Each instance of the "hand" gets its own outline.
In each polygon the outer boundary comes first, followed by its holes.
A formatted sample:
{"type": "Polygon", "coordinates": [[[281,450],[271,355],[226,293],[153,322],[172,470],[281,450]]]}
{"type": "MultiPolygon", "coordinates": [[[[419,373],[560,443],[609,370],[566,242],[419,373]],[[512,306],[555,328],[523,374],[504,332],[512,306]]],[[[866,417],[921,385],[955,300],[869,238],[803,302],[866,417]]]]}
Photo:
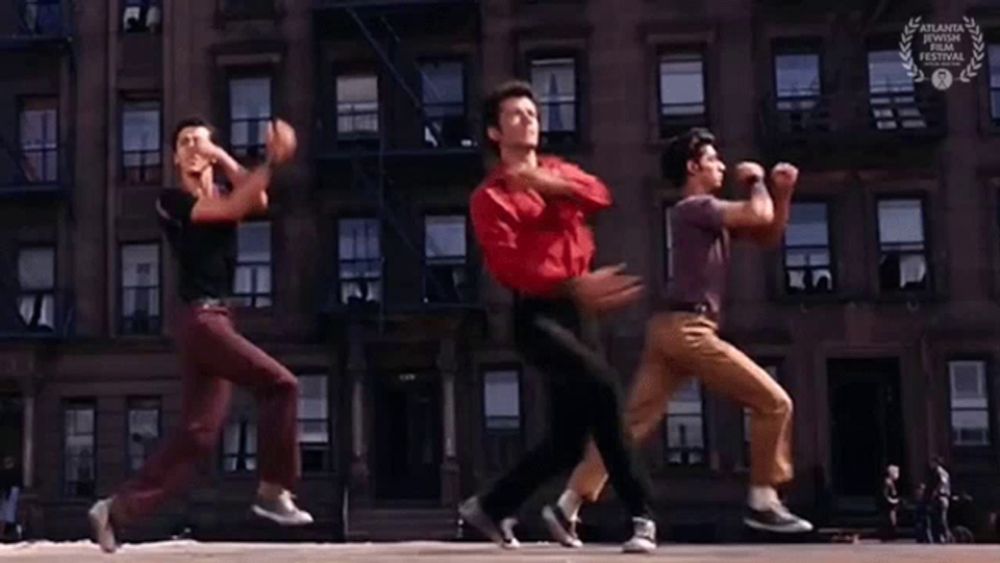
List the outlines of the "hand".
{"type": "Polygon", "coordinates": [[[799,171],[795,166],[788,163],[781,162],[775,165],[771,172],[771,184],[774,195],[779,198],[790,198],[796,186],[799,171]]]}
{"type": "Polygon", "coordinates": [[[206,159],[212,164],[216,164],[225,153],[224,149],[223,149],[209,140],[198,137],[195,140],[195,149],[200,156],[206,159]]]}
{"type": "Polygon", "coordinates": [[[291,159],[294,155],[297,145],[295,130],[286,122],[280,119],[276,119],[269,123],[266,136],[267,154],[270,161],[274,164],[282,164],[291,159]]]}
{"type": "Polygon", "coordinates": [[[742,185],[748,188],[763,180],[764,176],[764,170],[762,166],[756,162],[744,161],[736,165],[736,173],[737,181],[742,185]]]}
{"type": "Polygon", "coordinates": [[[570,294],[582,309],[593,312],[603,312],[619,308],[634,302],[642,295],[643,287],[638,276],[621,274],[626,265],[620,264],[615,266],[601,268],[573,279],[568,286],[570,294]]]}

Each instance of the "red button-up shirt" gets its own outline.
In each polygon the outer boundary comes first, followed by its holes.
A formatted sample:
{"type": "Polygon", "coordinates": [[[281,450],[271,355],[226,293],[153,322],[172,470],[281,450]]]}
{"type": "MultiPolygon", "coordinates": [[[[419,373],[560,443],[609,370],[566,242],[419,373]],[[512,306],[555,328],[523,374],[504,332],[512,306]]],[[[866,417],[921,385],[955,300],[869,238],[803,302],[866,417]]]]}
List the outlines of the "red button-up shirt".
{"type": "Polygon", "coordinates": [[[496,280],[510,289],[527,295],[546,296],[553,294],[561,283],[589,271],[595,248],[592,234],[585,222],[586,216],[610,206],[612,201],[608,188],[597,178],[584,172],[576,166],[553,157],[539,158],[539,166],[571,181],[575,188],[574,196],[545,199],[533,190],[522,190],[512,184],[515,180],[508,175],[503,164],[494,169],[471,196],[470,212],[476,237],[483,251],[486,266],[496,280]]]}

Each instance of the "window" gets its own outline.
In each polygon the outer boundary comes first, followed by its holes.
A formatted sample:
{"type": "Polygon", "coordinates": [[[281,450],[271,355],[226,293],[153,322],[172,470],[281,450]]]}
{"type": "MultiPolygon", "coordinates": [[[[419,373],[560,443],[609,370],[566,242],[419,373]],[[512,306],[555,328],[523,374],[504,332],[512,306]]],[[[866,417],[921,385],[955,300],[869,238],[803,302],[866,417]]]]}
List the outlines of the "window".
{"type": "Polygon", "coordinates": [[[339,223],[339,265],[340,299],[341,303],[376,302],[381,299],[382,260],[378,219],[367,219],[342,219],[339,223]]]}
{"type": "Polygon", "coordinates": [[[160,422],[161,404],[159,398],[128,398],[127,433],[128,471],[133,472],[139,470],[152,453],[160,437],[160,422]]]}
{"type": "Polygon", "coordinates": [[[991,416],[989,403],[985,361],[960,360],[948,362],[950,389],[950,400],[952,445],[963,447],[970,446],[974,447],[989,446],[991,442],[990,421],[991,416]]]}
{"type": "Polygon", "coordinates": [[[27,183],[50,183],[58,180],[58,162],[59,158],[58,141],[58,113],[56,100],[48,98],[25,99],[22,106],[20,117],[20,144],[22,160],[21,166],[27,183]]]}
{"type": "Polygon", "coordinates": [[[821,105],[821,80],[820,57],[817,52],[805,50],[796,50],[787,52],[777,52],[774,57],[774,64],[776,124],[779,131],[785,133],[798,133],[819,130],[824,131],[829,129],[829,114],[821,105]]]}
{"type": "Polygon", "coordinates": [[[484,435],[485,457],[488,466],[492,469],[500,469],[514,462],[521,453],[521,424],[520,375],[517,369],[494,369],[483,372],[484,435]]]}
{"type": "Polygon", "coordinates": [[[674,263],[672,222],[673,204],[668,203],[664,205],[664,257],[665,279],[668,283],[673,280],[674,272],[674,263]]]}
{"type": "Polygon", "coordinates": [[[59,34],[63,29],[61,0],[22,0],[19,7],[23,10],[22,21],[27,32],[32,34],[47,35],[59,34]]]}
{"type": "Polygon", "coordinates": [[[900,62],[898,50],[879,50],[868,52],[869,90],[869,101],[874,127],[879,130],[913,129],[926,128],[927,124],[919,109],[915,93],[914,83],[900,62]]]}
{"type": "Polygon", "coordinates": [[[693,127],[705,125],[707,120],[703,55],[697,52],[663,54],[659,59],[659,122],[661,138],[667,138],[693,127]]]}
{"type": "Polygon", "coordinates": [[[705,463],[704,412],[701,386],[696,378],[690,378],[674,395],[668,403],[666,421],[666,461],[672,465],[699,465],[705,463]]]}
{"type": "MultiPolygon", "coordinates": [[[[743,407],[743,459],[745,467],[750,467],[750,458],[751,428],[751,412],[749,408],[743,407]]],[[[777,365],[768,364],[761,365],[772,379],[780,384],[777,365]]]]}
{"type": "Polygon", "coordinates": [[[558,58],[538,58],[530,61],[531,83],[537,97],[539,116],[539,128],[544,141],[551,143],[573,142],[577,139],[578,121],[577,83],[576,76],[576,59],[571,57],[562,57],[558,58]]]}
{"type": "Polygon", "coordinates": [[[467,285],[466,250],[466,219],[464,215],[432,215],[425,217],[425,247],[426,273],[424,286],[424,302],[462,302],[467,285]]]}
{"type": "Polygon", "coordinates": [[[1000,43],[989,44],[988,50],[989,70],[989,86],[990,114],[994,125],[1000,125],[1000,43]]]}
{"type": "Polygon", "coordinates": [[[886,199],[878,202],[878,218],[880,253],[879,270],[880,288],[885,291],[914,290],[924,290],[929,288],[930,282],[924,233],[922,201],[918,199],[886,199]]]}
{"type": "Polygon", "coordinates": [[[255,420],[251,420],[245,417],[234,417],[226,425],[223,438],[223,470],[228,473],[239,472],[251,472],[257,469],[257,425],[255,420]]]}
{"type": "Polygon", "coordinates": [[[424,62],[420,67],[421,75],[421,93],[423,106],[430,123],[424,126],[424,139],[426,144],[431,147],[445,146],[450,147],[473,145],[466,117],[464,77],[464,64],[457,61],[424,62]]]}
{"type": "Polygon", "coordinates": [[[787,293],[826,293],[834,291],[834,284],[829,237],[828,212],[827,203],[793,203],[784,239],[784,253],[785,287],[787,293]]]}
{"type": "Polygon", "coordinates": [[[77,497],[93,497],[95,493],[95,406],[93,400],[75,400],[65,404],[63,409],[64,421],[64,486],[63,491],[66,496],[77,497]]]}
{"type": "Polygon", "coordinates": [[[301,451],[301,463],[303,471],[323,471],[329,469],[330,463],[330,420],[328,386],[328,376],[319,374],[298,375],[300,392],[298,409],[299,425],[299,439],[301,451]]]}
{"type": "Polygon", "coordinates": [[[161,22],[161,15],[160,0],[123,0],[122,23],[122,30],[128,33],[134,33],[155,32],[159,31],[161,22]]]}
{"type": "Polygon", "coordinates": [[[379,135],[379,102],[377,77],[373,74],[359,74],[338,76],[336,82],[337,110],[337,128],[338,136],[342,139],[370,138],[379,135]]]}
{"type": "Polygon", "coordinates": [[[55,328],[55,248],[51,246],[21,248],[18,252],[18,275],[19,289],[17,306],[20,318],[28,330],[51,331],[55,328]]]}
{"type": "Polygon", "coordinates": [[[243,306],[257,308],[269,307],[272,303],[271,223],[267,221],[255,221],[241,224],[237,232],[237,261],[234,279],[234,297],[236,302],[243,306]]]}
{"type": "Polygon", "coordinates": [[[123,244],[121,248],[121,333],[126,334],[154,334],[160,331],[160,301],[159,244],[123,244]]]}
{"type": "Polygon", "coordinates": [[[778,109],[787,111],[810,109],[814,107],[821,91],[820,76],[820,58],[818,53],[803,52],[776,54],[774,59],[775,75],[775,87],[778,109]]]}
{"type": "Polygon", "coordinates": [[[230,106],[230,144],[233,154],[240,157],[263,158],[265,152],[267,124],[272,118],[271,83],[270,77],[250,77],[248,78],[234,78],[229,80],[230,106]]]}
{"type": "Polygon", "coordinates": [[[159,184],[161,180],[161,122],[159,101],[136,101],[124,103],[122,115],[122,177],[125,182],[132,184],[159,184]]]}

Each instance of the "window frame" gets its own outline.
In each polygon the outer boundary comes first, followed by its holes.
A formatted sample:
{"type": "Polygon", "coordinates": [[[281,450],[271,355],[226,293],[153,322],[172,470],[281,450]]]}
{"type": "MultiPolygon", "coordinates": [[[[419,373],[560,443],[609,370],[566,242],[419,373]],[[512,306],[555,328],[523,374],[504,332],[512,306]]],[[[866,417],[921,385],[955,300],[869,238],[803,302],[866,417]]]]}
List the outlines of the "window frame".
{"type": "Polygon", "coordinates": [[[160,97],[138,95],[134,97],[129,94],[120,99],[119,122],[119,165],[118,172],[120,181],[124,184],[129,185],[148,186],[159,185],[163,182],[164,150],[164,136],[163,103],[160,97]],[[125,115],[129,105],[150,104],[156,103],[158,123],[157,147],[155,151],[151,150],[131,151],[125,149],[125,115]],[[130,154],[139,154],[141,164],[137,167],[129,167],[126,163],[126,157],[130,154]],[[157,155],[159,163],[154,166],[147,167],[145,161],[147,156],[153,153],[157,155]],[[131,179],[128,170],[138,168],[140,178],[137,182],[131,179]],[[149,173],[153,177],[146,177],[149,173]]]}
{"type": "Polygon", "coordinates": [[[61,402],[61,449],[62,469],[60,477],[60,496],[64,498],[94,498],[97,494],[98,472],[98,463],[97,450],[99,446],[98,441],[98,419],[97,400],[92,397],[66,397],[61,402]],[[82,495],[75,492],[70,492],[70,485],[82,483],[79,481],[68,481],[68,474],[70,463],[70,457],[68,453],[68,439],[70,435],[67,431],[67,417],[70,411],[77,410],[91,410],[92,425],[89,435],[91,439],[91,451],[90,456],[93,484],[93,491],[88,495],[82,495]]]}
{"type": "Polygon", "coordinates": [[[162,331],[164,314],[163,309],[163,251],[161,242],[157,240],[148,240],[144,241],[118,241],[118,289],[117,294],[118,308],[117,323],[119,336],[136,337],[155,337],[160,335],[162,331]],[[125,270],[124,249],[129,246],[155,246],[157,250],[157,273],[155,286],[145,286],[125,287],[125,270]],[[127,318],[125,314],[125,289],[155,289],[157,295],[158,309],[158,316],[150,316],[151,329],[147,332],[137,332],[126,330],[127,318]]]}
{"type": "MultiPolygon", "coordinates": [[[[781,287],[782,294],[788,297],[799,298],[819,298],[837,295],[839,291],[839,272],[837,266],[837,257],[834,237],[833,220],[834,203],[828,199],[822,198],[804,198],[791,202],[789,212],[789,222],[795,205],[800,204],[820,204],[825,206],[825,221],[827,236],[826,250],[829,256],[829,263],[825,269],[830,270],[831,278],[830,290],[826,291],[791,291],[789,286],[788,245],[787,226],[781,242],[781,272],[782,276],[781,287]]],[[[793,249],[807,249],[820,247],[809,245],[794,246],[793,249]]],[[[796,271],[801,270],[805,272],[813,271],[808,265],[800,268],[795,266],[796,271]]],[[[815,269],[824,269],[820,267],[815,269]]]]}
{"type": "MultiPolygon", "coordinates": [[[[525,52],[526,81],[534,87],[536,99],[537,113],[539,124],[539,142],[542,147],[549,148],[571,148],[579,146],[583,141],[583,102],[582,97],[583,87],[582,66],[581,61],[586,60],[577,49],[537,49],[525,52]],[[542,93],[534,84],[534,78],[533,74],[536,63],[540,61],[553,61],[567,59],[572,62],[574,90],[572,104],[574,118],[572,128],[555,132],[545,131],[542,125],[542,108],[545,104],[542,99],[542,93]]],[[[554,102],[561,106],[570,102],[554,102]]]]}
{"type": "MultiPolygon", "coordinates": [[[[694,384],[698,390],[702,440],[702,447],[673,447],[670,443],[669,423],[671,418],[691,418],[692,414],[679,414],[669,407],[670,403],[676,400],[677,393],[667,400],[664,406],[666,413],[661,424],[663,435],[662,441],[663,449],[662,461],[668,468],[695,468],[708,467],[711,448],[709,429],[708,402],[704,387],[700,379],[694,376],[690,376],[690,383],[694,384]],[[688,459],[693,451],[700,451],[702,458],[699,462],[692,462],[688,459]],[[676,463],[669,459],[673,452],[679,452],[682,460],[676,463]]],[[[677,391],[681,390],[679,386],[677,391]]]]}
{"type": "Polygon", "coordinates": [[[342,307],[352,305],[350,301],[345,302],[343,298],[344,281],[367,284],[376,281],[379,285],[379,299],[368,299],[361,301],[358,305],[371,304],[377,304],[385,301],[385,255],[383,231],[383,226],[378,215],[353,215],[339,217],[335,220],[336,254],[337,305],[342,307]],[[340,254],[341,226],[344,221],[360,220],[371,221],[375,223],[378,240],[379,255],[375,258],[355,259],[346,259],[340,254]],[[357,263],[368,262],[377,261],[379,273],[377,278],[361,277],[343,278],[344,262],[357,263]]]}
{"type": "Polygon", "coordinates": [[[154,395],[131,395],[126,398],[125,421],[125,438],[126,444],[124,460],[126,474],[134,474],[148,461],[153,451],[163,438],[163,402],[162,397],[154,395]],[[131,412],[140,410],[147,411],[156,410],[156,436],[151,447],[146,452],[138,468],[132,468],[133,452],[131,451],[132,443],[131,412]],[[141,408],[134,406],[144,402],[155,403],[155,408],[145,407],[141,408]]]}
{"type": "Polygon", "coordinates": [[[671,137],[692,127],[711,127],[711,113],[709,83],[709,69],[708,44],[677,44],[662,46],[656,50],[654,62],[654,81],[656,95],[654,99],[657,133],[657,139],[664,142],[671,137]],[[670,104],[664,104],[664,92],[662,87],[663,77],[662,66],[665,59],[671,55],[678,56],[697,57],[701,63],[702,101],[702,113],[695,118],[696,114],[684,115],[682,119],[664,114],[664,108],[670,104]]]}
{"type": "Polygon", "coordinates": [[[276,293],[275,289],[274,246],[274,221],[267,218],[246,221],[240,224],[237,229],[237,249],[233,280],[232,294],[233,300],[240,307],[248,309],[269,309],[275,306],[274,302],[276,293]],[[268,258],[267,262],[256,260],[242,260],[239,244],[239,229],[248,228],[255,225],[267,225],[268,239],[268,258]],[[251,292],[247,293],[237,291],[237,284],[241,268],[249,268],[251,272],[251,292]],[[270,281],[267,293],[256,291],[257,277],[258,268],[267,268],[270,281]]]}
{"type": "Polygon", "coordinates": [[[876,245],[874,279],[876,294],[883,298],[926,296],[933,295],[937,286],[932,253],[931,228],[928,212],[928,197],[925,193],[913,192],[900,192],[898,193],[882,193],[876,194],[874,199],[875,231],[875,239],[876,245]],[[882,287],[880,271],[883,253],[883,246],[880,222],[880,204],[885,201],[904,201],[913,200],[920,202],[920,216],[923,234],[923,252],[926,268],[926,287],[911,289],[886,289],[882,287]]]}
{"type": "MultiPolygon", "coordinates": [[[[997,406],[993,389],[993,369],[994,363],[988,354],[963,354],[948,357],[945,363],[945,383],[947,387],[946,400],[948,427],[948,445],[954,452],[992,452],[997,443],[997,426],[994,419],[997,406]],[[952,416],[955,411],[953,403],[953,391],[951,367],[953,363],[981,363],[983,367],[983,384],[986,403],[985,409],[987,422],[987,444],[959,444],[955,442],[954,428],[952,416]]],[[[958,411],[980,411],[984,409],[965,408],[958,411]]]]}
{"type": "MultiPolygon", "coordinates": [[[[305,463],[302,463],[302,472],[311,474],[328,472],[332,471],[335,452],[334,415],[332,411],[334,407],[332,388],[333,379],[330,374],[321,370],[308,370],[295,373],[300,382],[302,377],[325,378],[326,402],[325,419],[303,418],[301,407],[297,417],[300,459],[306,460],[305,452],[307,448],[313,451],[321,451],[323,457],[321,467],[317,469],[306,468],[305,463]],[[327,433],[327,441],[323,444],[316,442],[306,442],[302,440],[302,425],[306,422],[323,422],[327,433]]],[[[304,386],[300,385],[300,393],[304,386]]],[[[300,394],[298,400],[302,399],[300,394]]]]}
{"type": "Polygon", "coordinates": [[[482,406],[479,422],[483,445],[483,463],[489,471],[499,471],[515,462],[525,450],[525,408],[524,369],[520,364],[512,363],[496,363],[479,366],[479,377],[478,394],[482,406]],[[512,372],[516,374],[518,405],[518,423],[517,430],[489,428],[486,406],[487,374],[500,372],[512,372]],[[501,453],[504,448],[505,440],[516,445],[516,452],[510,452],[509,459],[501,453]],[[491,448],[497,451],[495,458],[491,452],[491,448]]]}

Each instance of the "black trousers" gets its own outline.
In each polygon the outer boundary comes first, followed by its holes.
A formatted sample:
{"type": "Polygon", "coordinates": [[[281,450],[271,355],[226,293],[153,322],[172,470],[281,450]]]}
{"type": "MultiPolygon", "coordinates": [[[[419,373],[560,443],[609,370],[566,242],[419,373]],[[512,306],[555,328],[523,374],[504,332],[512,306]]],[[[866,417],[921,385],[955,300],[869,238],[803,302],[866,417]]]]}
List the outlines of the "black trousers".
{"type": "Polygon", "coordinates": [[[481,498],[483,509],[497,522],[515,512],[526,499],[551,478],[573,467],[581,460],[588,438],[592,436],[608,470],[611,483],[632,517],[650,516],[648,479],[636,464],[622,420],[621,391],[618,375],[598,353],[584,342],[581,315],[573,302],[567,300],[517,299],[514,310],[515,338],[517,349],[527,362],[535,366],[545,379],[549,398],[548,432],[544,440],[532,449],[481,498]]]}

